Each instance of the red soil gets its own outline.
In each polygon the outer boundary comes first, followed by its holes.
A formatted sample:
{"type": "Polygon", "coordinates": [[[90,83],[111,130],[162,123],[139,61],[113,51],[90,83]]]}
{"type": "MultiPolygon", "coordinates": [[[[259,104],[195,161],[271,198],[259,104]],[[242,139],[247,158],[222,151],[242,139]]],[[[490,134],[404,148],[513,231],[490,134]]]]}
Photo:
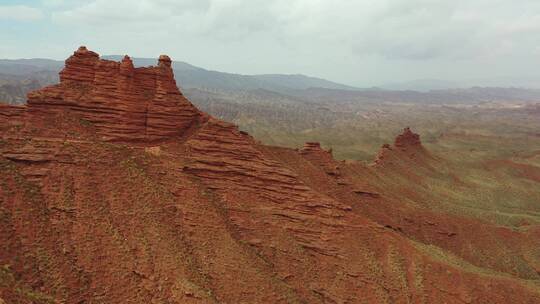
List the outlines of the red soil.
{"type": "MultiPolygon", "coordinates": [[[[168,57],[160,57],[158,67],[135,69],[127,56],[122,62],[100,60],[96,53],[81,48],[67,61],[59,84],[30,94],[27,109],[3,107],[0,116],[0,244],[0,266],[8,265],[14,279],[8,284],[0,284],[0,298],[7,303],[34,298],[36,292],[49,295],[59,303],[540,303],[539,285],[526,279],[538,280],[539,258],[536,254],[540,229],[533,227],[527,232],[518,232],[469,219],[430,211],[411,204],[377,184],[377,175],[389,170],[384,160],[373,167],[337,162],[315,142],[299,150],[263,146],[235,126],[208,116],[194,108],[176,88],[168,57]],[[524,259],[525,270],[512,269],[514,259],[524,259]],[[509,242],[503,247],[492,246],[493,242],[509,242]]],[[[431,158],[409,129],[383,159],[404,159],[427,170],[431,158]]],[[[409,173],[421,180],[421,170],[409,173]]]]}

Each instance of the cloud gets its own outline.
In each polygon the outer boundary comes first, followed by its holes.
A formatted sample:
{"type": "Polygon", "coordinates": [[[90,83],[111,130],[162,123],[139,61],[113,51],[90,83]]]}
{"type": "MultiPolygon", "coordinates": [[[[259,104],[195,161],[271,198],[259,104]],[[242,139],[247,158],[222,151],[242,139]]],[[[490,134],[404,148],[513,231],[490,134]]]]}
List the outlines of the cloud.
{"type": "Polygon", "coordinates": [[[193,12],[203,12],[207,10],[209,4],[209,0],[181,0],[177,1],[167,0],[143,0],[139,1],[121,0],[114,1],[102,0],[97,0],[84,3],[77,7],[65,10],[57,11],[52,14],[54,20],[60,23],[77,25],[82,27],[87,26],[107,27],[112,26],[133,26],[137,24],[147,25],[152,24],[166,24],[171,21],[182,17],[188,15],[193,12]]]}
{"type": "Polygon", "coordinates": [[[336,45],[358,55],[369,55],[374,54],[392,59],[425,60],[444,57],[458,59],[483,56],[500,47],[509,47],[508,39],[519,44],[520,34],[529,35],[539,34],[540,6],[534,1],[525,0],[520,2],[497,0],[488,1],[484,0],[385,0],[361,1],[339,0],[334,1],[316,0],[277,0],[273,1],[259,0],[182,0],[178,1],[166,0],[119,1],[95,0],[75,8],[53,13],[53,19],[62,24],[84,27],[103,27],[113,31],[124,31],[137,30],[139,34],[160,29],[179,36],[200,35],[227,41],[256,40],[262,36],[292,48],[318,44],[323,46],[336,45]]]}
{"type": "Polygon", "coordinates": [[[14,5],[10,6],[4,5],[0,5],[0,20],[24,21],[33,21],[42,19],[44,16],[42,11],[36,8],[27,6],[19,5],[14,5]]]}
{"type": "Polygon", "coordinates": [[[460,69],[472,73],[471,67],[479,67],[477,74],[483,73],[513,73],[518,69],[522,70],[535,62],[540,44],[540,1],[534,0],[315,0],[114,0],[41,0],[51,19],[51,24],[66,36],[61,39],[70,39],[69,44],[83,42],[105,53],[129,51],[151,56],[162,51],[210,68],[246,73],[267,72],[303,72],[325,77],[360,78],[409,77],[432,78],[443,69],[447,74],[457,75],[460,69]],[[357,72],[369,68],[372,74],[364,77],[357,72]]]}

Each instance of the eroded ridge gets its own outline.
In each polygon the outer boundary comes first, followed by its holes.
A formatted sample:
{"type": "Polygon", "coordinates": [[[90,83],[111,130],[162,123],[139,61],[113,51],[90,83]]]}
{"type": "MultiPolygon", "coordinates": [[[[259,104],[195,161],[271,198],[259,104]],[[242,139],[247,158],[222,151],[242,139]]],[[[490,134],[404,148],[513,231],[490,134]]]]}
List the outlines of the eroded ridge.
{"type": "Polygon", "coordinates": [[[383,150],[385,167],[333,160],[331,151],[323,149],[319,143],[308,143],[300,149],[264,146],[234,125],[200,112],[176,89],[169,56],[160,56],[157,67],[135,68],[127,55],[121,62],[101,60],[97,54],[82,47],[68,59],[59,84],[32,93],[27,107],[0,106],[0,245],[0,303],[30,303],[37,298],[51,300],[46,303],[432,303],[539,303],[537,239],[540,231],[535,225],[521,231],[495,226],[425,208],[420,203],[432,203],[416,195],[411,186],[420,187],[435,169],[436,161],[422,146],[418,135],[408,129],[383,150]],[[393,184],[396,180],[414,181],[399,189],[393,184]]]}
{"type": "Polygon", "coordinates": [[[208,186],[222,195],[222,199],[227,205],[223,206],[232,214],[233,221],[241,231],[249,232],[253,227],[243,227],[247,222],[239,219],[249,213],[254,217],[260,217],[276,229],[285,230],[292,234],[302,246],[326,255],[336,255],[340,249],[323,240],[330,238],[337,228],[343,229],[342,217],[351,207],[339,202],[335,201],[314,191],[299,180],[297,175],[274,160],[267,157],[257,149],[255,141],[248,135],[238,130],[235,125],[211,119],[186,143],[191,151],[190,156],[193,162],[183,169],[201,178],[208,186]],[[251,200],[249,204],[238,202],[251,200]],[[328,229],[314,228],[318,227],[328,227],[328,229]]]}

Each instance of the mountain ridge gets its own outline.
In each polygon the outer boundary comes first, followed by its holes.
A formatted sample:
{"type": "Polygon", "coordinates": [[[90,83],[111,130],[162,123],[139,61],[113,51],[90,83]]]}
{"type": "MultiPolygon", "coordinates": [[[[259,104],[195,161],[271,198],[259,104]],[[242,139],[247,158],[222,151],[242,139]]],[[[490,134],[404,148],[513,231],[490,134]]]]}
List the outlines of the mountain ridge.
{"type": "Polygon", "coordinates": [[[540,256],[534,252],[539,246],[540,227],[534,222],[520,224],[521,229],[447,211],[440,202],[402,188],[418,191],[429,181],[447,190],[440,173],[449,170],[442,159],[425,154],[420,136],[407,127],[395,140],[393,150],[376,165],[338,161],[316,141],[307,143],[300,149],[266,146],[234,125],[197,110],[177,88],[169,56],[162,55],[156,60],[157,66],[136,68],[127,55],[120,62],[101,59],[98,54],[81,46],[67,61],[60,75],[60,83],[31,92],[26,106],[0,105],[0,241],[6,246],[0,253],[0,299],[7,302],[24,301],[37,297],[48,303],[77,303],[98,301],[107,303],[146,302],[195,303],[436,303],[537,303],[540,299],[540,256]]]}
{"type": "MultiPolygon", "coordinates": [[[[259,90],[272,91],[286,96],[290,99],[300,99],[306,101],[321,99],[333,100],[337,102],[385,102],[438,104],[442,103],[465,104],[484,102],[497,102],[501,101],[530,102],[540,101],[540,90],[534,89],[495,87],[476,87],[460,89],[456,88],[424,91],[415,91],[409,90],[395,91],[378,88],[362,89],[336,83],[322,79],[298,74],[287,75],[281,74],[245,75],[206,70],[184,62],[179,61],[172,63],[176,78],[184,90],[197,89],[228,95],[234,95],[241,91],[252,92],[259,90]]],[[[46,86],[58,82],[58,74],[64,62],[45,59],[25,59],[23,60],[0,60],[0,101],[11,103],[21,103],[26,99],[26,95],[32,88],[26,84],[36,80],[39,86],[46,86]]],[[[142,67],[152,65],[154,60],[146,58],[132,58],[134,65],[142,67]]],[[[124,57],[116,55],[102,57],[106,59],[119,61],[124,57]]]]}
{"type": "MultiPolygon", "coordinates": [[[[344,89],[358,89],[354,87],[337,83],[320,78],[312,77],[300,74],[275,74],[247,75],[214,71],[195,66],[182,61],[174,61],[173,68],[176,72],[178,80],[182,82],[184,87],[212,87],[224,89],[251,89],[264,88],[272,90],[301,89],[312,87],[339,88],[344,89]]],[[[58,72],[64,62],[48,59],[35,58],[37,59],[18,59],[0,60],[0,69],[5,71],[18,74],[23,73],[19,68],[24,67],[26,72],[47,71],[58,72]]],[[[140,67],[152,65],[155,59],[132,57],[134,65],[140,67]]],[[[104,55],[103,59],[118,61],[124,57],[120,55],[104,55]]]]}

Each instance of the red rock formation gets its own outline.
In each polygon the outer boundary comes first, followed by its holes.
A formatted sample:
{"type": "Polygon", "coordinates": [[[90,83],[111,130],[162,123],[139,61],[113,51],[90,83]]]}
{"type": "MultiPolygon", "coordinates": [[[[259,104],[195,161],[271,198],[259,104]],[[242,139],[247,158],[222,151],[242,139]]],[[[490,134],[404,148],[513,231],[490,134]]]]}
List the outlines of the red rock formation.
{"type": "Polygon", "coordinates": [[[410,128],[406,127],[408,128],[403,129],[403,133],[397,136],[395,141],[394,144],[395,147],[405,149],[403,148],[421,146],[422,144],[420,141],[420,135],[417,134],[412,132],[410,128]]]}
{"type": "Polygon", "coordinates": [[[423,147],[419,135],[411,131],[409,127],[403,129],[403,133],[397,136],[394,142],[394,145],[384,144],[374,160],[374,165],[393,164],[399,163],[402,159],[413,159],[422,161],[421,157],[427,156],[427,153],[423,147]]]}
{"type": "MultiPolygon", "coordinates": [[[[461,240],[459,249],[477,248],[487,252],[485,244],[469,238],[472,225],[443,225],[444,221],[416,222],[401,214],[414,215],[417,210],[400,208],[401,200],[384,201],[387,197],[365,186],[359,174],[375,168],[341,165],[316,143],[308,143],[301,151],[263,146],[232,124],[218,120],[198,111],[178,92],[172,73],[170,57],[160,56],[157,67],[135,68],[127,55],[121,62],[101,60],[97,54],[82,47],[68,59],[59,84],[29,94],[28,109],[8,107],[0,116],[4,125],[13,118],[26,123],[23,128],[0,128],[0,245],[0,299],[8,303],[20,301],[21,292],[60,303],[458,303],[540,303],[540,292],[537,287],[499,266],[480,262],[469,256],[447,258],[442,249],[434,249],[433,244],[452,249],[447,243],[461,240]],[[479,270],[467,264],[469,260],[486,269],[479,270]],[[6,273],[13,273],[13,278],[3,282],[6,273]],[[80,127],[79,119],[92,126],[80,127]],[[503,277],[492,269],[508,272],[503,277]],[[145,143],[161,141],[151,146],[145,143]]],[[[505,230],[494,235],[484,231],[485,242],[502,240],[500,233],[516,241],[517,254],[502,250],[514,259],[530,259],[531,269],[536,260],[528,244],[539,238],[505,230]]],[[[409,130],[389,150],[410,157],[410,147],[420,146],[419,139],[409,130]]],[[[383,193],[384,186],[369,185],[383,193]]],[[[431,221],[435,214],[424,218],[431,221]]]]}
{"type": "Polygon", "coordinates": [[[319,142],[306,142],[304,145],[304,146],[300,151],[301,154],[306,154],[324,152],[330,152],[322,150],[321,145],[319,142]]]}
{"type": "Polygon", "coordinates": [[[24,115],[26,111],[26,106],[20,106],[8,105],[0,103],[0,129],[8,127],[22,124],[24,119],[24,115]]]}
{"type": "Polygon", "coordinates": [[[392,147],[388,144],[384,144],[379,151],[374,161],[375,166],[376,165],[380,165],[384,163],[386,158],[388,158],[388,156],[391,152],[392,151],[392,147]]]}
{"type": "Polygon", "coordinates": [[[136,141],[149,142],[180,137],[193,126],[201,122],[202,115],[179,91],[173,76],[170,57],[164,55],[160,56],[157,67],[134,68],[131,59],[126,55],[121,62],[100,59],[98,54],[89,50],[82,46],[66,61],[66,65],[60,74],[60,84],[44,88],[28,95],[28,110],[31,120],[39,121],[54,114],[58,115],[68,113],[77,114],[83,119],[94,125],[98,133],[104,140],[119,141],[136,141]]]}
{"type": "Polygon", "coordinates": [[[420,136],[417,134],[412,132],[409,127],[408,127],[404,129],[403,133],[399,135],[396,137],[394,145],[395,147],[404,149],[408,147],[412,147],[421,146],[420,136]]]}
{"type": "Polygon", "coordinates": [[[320,143],[316,142],[308,142],[298,151],[305,158],[322,167],[328,175],[339,177],[339,166],[337,166],[333,158],[332,154],[332,150],[326,150],[322,149],[320,143]]]}

